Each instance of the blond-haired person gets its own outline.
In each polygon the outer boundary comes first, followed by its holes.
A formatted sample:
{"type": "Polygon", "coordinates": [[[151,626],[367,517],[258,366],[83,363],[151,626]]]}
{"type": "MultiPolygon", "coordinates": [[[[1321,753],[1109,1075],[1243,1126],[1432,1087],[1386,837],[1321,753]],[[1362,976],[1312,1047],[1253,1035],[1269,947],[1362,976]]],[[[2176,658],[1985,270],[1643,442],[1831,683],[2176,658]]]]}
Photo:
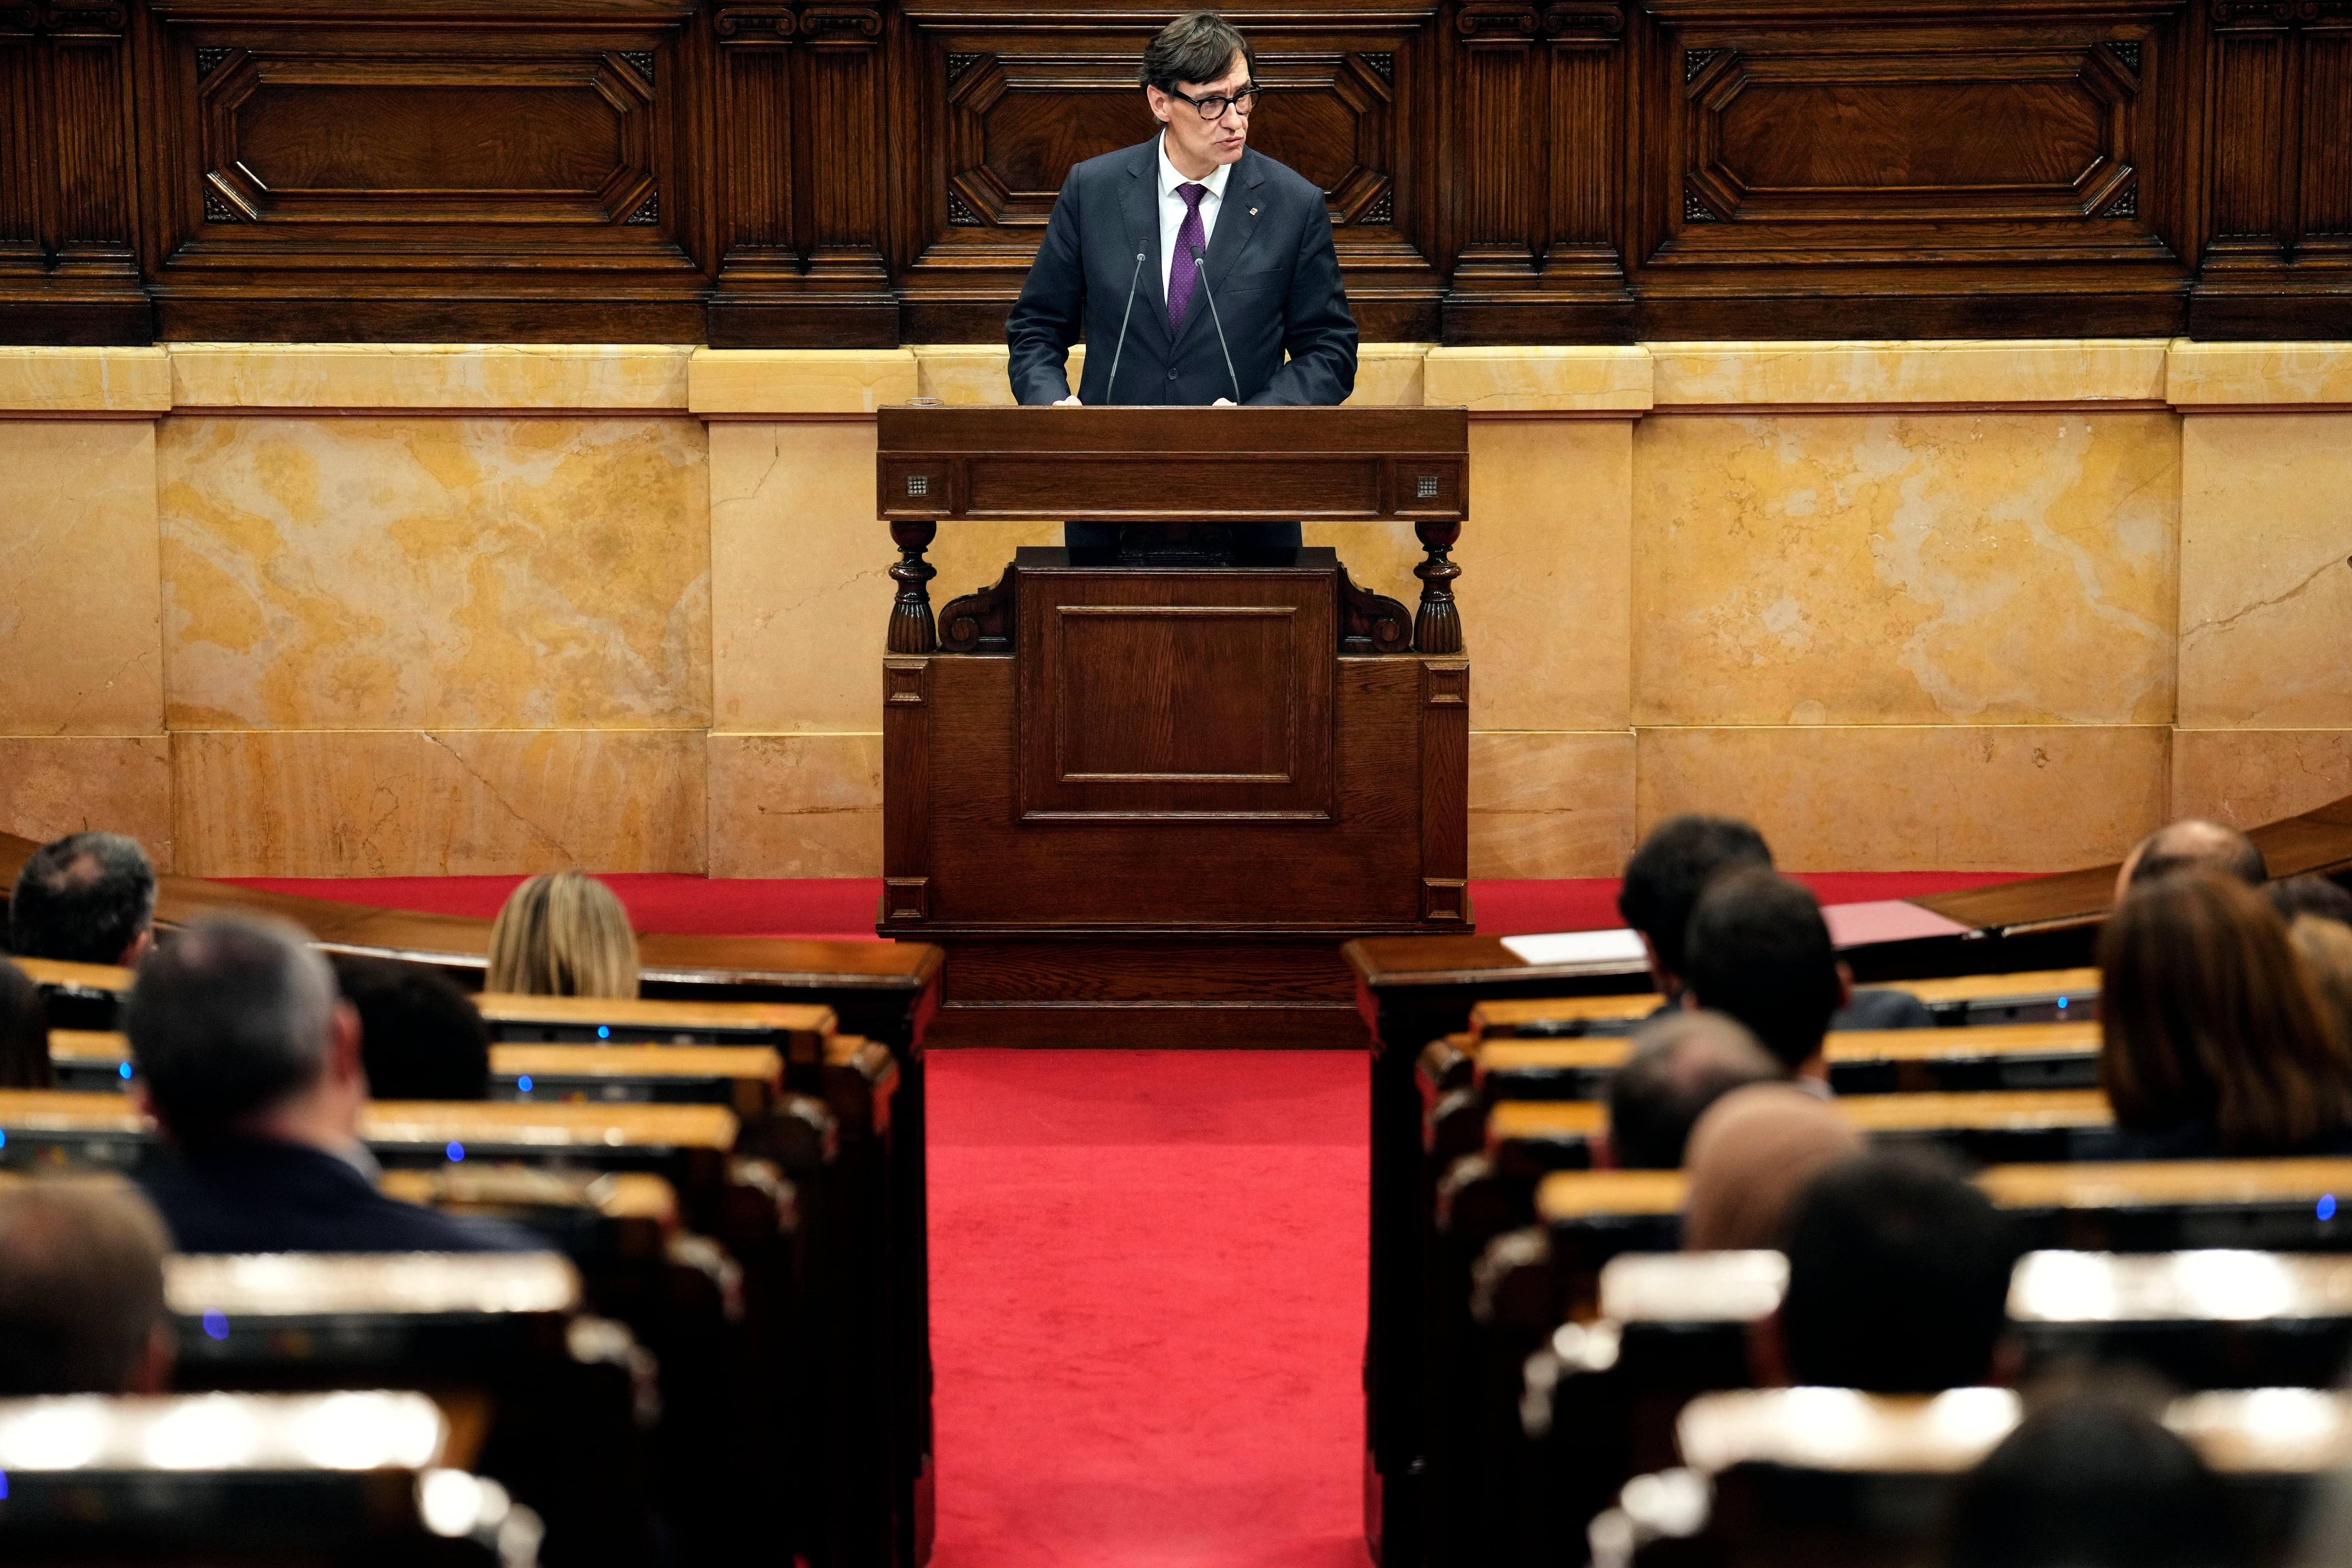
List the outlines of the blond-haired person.
{"type": "Polygon", "coordinates": [[[635,939],[619,899],[603,883],[575,871],[534,876],[519,886],[503,905],[492,926],[486,990],[496,993],[635,998],[638,992],[639,959],[635,939]]]}

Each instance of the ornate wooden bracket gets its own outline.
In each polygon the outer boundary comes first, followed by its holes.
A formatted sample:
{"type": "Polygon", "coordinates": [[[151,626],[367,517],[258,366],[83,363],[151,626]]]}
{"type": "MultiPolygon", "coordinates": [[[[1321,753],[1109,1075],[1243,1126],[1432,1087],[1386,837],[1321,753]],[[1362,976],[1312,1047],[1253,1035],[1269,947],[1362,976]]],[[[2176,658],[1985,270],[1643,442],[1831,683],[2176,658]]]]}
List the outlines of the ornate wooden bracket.
{"type": "Polygon", "coordinates": [[[948,653],[1008,653],[1012,652],[1015,608],[1015,569],[1008,566],[996,584],[949,601],[940,614],[940,650],[948,653]]]}
{"type": "Polygon", "coordinates": [[[886,646],[890,653],[927,655],[937,649],[936,627],[926,584],[937,575],[937,569],[923,559],[924,552],[936,537],[937,526],[935,520],[898,521],[889,524],[892,540],[902,551],[901,560],[888,569],[888,573],[899,585],[888,628],[886,646]]]}
{"type": "Polygon", "coordinates": [[[1340,612],[1340,653],[1344,655],[1390,654],[1406,653],[1411,647],[1411,620],[1402,602],[1355,585],[1343,566],[1339,570],[1340,612]]]}
{"type": "Polygon", "coordinates": [[[1463,570],[1449,559],[1449,551],[1457,540],[1463,525],[1457,521],[1423,521],[1415,524],[1415,534],[1428,553],[1426,559],[1414,568],[1414,574],[1423,584],[1414,624],[1414,652],[1425,654],[1450,654],[1461,653],[1464,645],[1461,623],[1451,584],[1463,570]]]}

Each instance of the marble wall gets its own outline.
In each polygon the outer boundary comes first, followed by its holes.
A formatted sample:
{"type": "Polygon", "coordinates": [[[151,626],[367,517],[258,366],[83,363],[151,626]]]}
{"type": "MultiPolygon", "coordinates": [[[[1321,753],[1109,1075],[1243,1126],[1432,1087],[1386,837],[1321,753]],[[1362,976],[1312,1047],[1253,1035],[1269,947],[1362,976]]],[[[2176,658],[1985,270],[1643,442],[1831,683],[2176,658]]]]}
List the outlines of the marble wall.
{"type": "MultiPolygon", "coordinates": [[[[867,876],[879,867],[881,768],[876,688],[893,555],[871,517],[875,408],[921,393],[960,405],[1006,402],[1001,348],[716,352],[678,346],[190,345],[150,350],[0,350],[0,829],[41,836],[97,824],[137,831],[176,870],[210,874],[384,874],[589,868],[867,876]]],[[[2337,653],[2352,603],[2352,345],[2083,342],[1671,344],[1622,348],[1366,348],[1357,402],[1467,405],[1473,412],[1471,522],[1456,556],[1474,675],[1471,796],[1474,875],[1612,874],[1646,825],[1683,809],[1750,815],[1798,869],[2040,869],[2108,856],[2173,811],[2258,822],[2352,791],[2352,664],[2337,653]]],[[[931,553],[940,601],[992,580],[1014,547],[1056,538],[1045,521],[950,527],[931,553]]],[[[1365,583],[1409,601],[1418,549],[1403,527],[1312,527],[1365,583]]]]}

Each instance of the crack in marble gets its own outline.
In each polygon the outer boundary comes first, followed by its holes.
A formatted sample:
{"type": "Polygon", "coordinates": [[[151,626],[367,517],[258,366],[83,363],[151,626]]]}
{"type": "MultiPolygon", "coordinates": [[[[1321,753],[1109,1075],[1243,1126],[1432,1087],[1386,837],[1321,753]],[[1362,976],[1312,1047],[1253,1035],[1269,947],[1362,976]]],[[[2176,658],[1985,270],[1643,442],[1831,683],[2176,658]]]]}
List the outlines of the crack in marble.
{"type": "Polygon", "coordinates": [[[504,797],[498,787],[468,762],[464,756],[429,731],[419,731],[423,738],[448,754],[466,774],[478,784],[493,801],[532,833],[562,854],[572,864],[580,864],[581,857],[568,845],[528,817],[504,797]]]}
{"type": "Polygon", "coordinates": [[[2225,631],[2242,620],[2261,611],[2279,606],[2304,594],[2338,563],[2332,557],[2284,593],[2245,606],[2225,616],[2200,622],[2182,632],[2183,640],[2201,633],[2225,631]]]}

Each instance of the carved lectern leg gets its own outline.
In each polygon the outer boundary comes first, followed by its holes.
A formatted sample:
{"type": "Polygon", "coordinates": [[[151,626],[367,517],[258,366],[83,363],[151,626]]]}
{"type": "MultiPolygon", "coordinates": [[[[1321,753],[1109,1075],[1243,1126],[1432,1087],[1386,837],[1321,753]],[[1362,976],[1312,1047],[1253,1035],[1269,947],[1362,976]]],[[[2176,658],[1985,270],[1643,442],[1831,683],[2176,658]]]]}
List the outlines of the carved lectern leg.
{"type": "Polygon", "coordinates": [[[1415,533],[1428,553],[1428,559],[1414,568],[1414,574],[1423,584],[1414,624],[1414,652],[1424,654],[1451,654],[1460,653],[1464,645],[1461,623],[1451,584],[1463,570],[1450,560],[1448,553],[1458,538],[1462,526],[1459,522],[1428,521],[1415,524],[1415,533]]]}
{"type": "Polygon", "coordinates": [[[887,649],[891,653],[919,655],[936,652],[937,643],[935,623],[926,585],[938,572],[922,556],[936,536],[937,524],[932,521],[908,521],[890,524],[891,538],[903,553],[900,561],[889,568],[889,574],[899,585],[887,632],[887,649]]]}

